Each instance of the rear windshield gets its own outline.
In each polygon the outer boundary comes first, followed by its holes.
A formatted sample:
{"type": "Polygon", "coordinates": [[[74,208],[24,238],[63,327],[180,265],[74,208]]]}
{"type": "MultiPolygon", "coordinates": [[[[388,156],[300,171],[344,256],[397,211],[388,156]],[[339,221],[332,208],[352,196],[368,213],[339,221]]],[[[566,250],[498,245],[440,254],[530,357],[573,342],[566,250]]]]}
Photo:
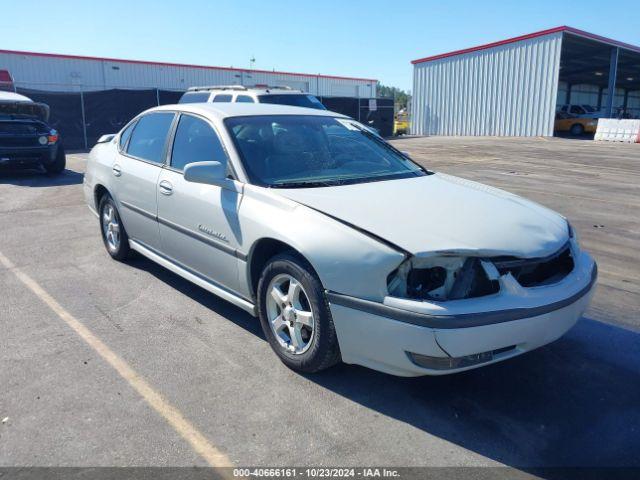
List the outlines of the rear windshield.
{"type": "Polygon", "coordinates": [[[313,95],[301,94],[277,94],[273,95],[262,95],[258,97],[260,103],[276,104],[302,107],[326,110],[323,104],[313,95]]]}

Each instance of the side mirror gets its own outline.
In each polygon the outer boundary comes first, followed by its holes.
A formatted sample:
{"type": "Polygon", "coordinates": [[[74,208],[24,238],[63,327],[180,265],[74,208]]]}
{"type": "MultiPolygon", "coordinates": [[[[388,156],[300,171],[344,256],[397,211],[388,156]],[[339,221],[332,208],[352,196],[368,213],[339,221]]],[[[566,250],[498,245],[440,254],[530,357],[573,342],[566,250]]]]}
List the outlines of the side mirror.
{"type": "Polygon", "coordinates": [[[227,172],[226,167],[226,163],[215,161],[206,161],[204,162],[198,162],[187,164],[184,171],[184,179],[189,182],[213,185],[222,185],[226,179],[227,172]]]}
{"type": "Polygon", "coordinates": [[[409,153],[410,152],[404,151],[399,152],[406,157],[410,159],[411,159],[411,157],[409,153]]]}

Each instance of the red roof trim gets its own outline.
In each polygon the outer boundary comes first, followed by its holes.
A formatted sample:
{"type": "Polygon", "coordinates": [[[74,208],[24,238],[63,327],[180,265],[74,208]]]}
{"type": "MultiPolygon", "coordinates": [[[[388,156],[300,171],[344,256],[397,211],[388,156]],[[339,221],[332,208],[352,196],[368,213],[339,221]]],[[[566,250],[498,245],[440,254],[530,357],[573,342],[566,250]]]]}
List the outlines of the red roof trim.
{"type": "Polygon", "coordinates": [[[364,78],[326,75],[290,72],[237,68],[175,63],[146,61],[141,60],[121,59],[103,57],[83,56],[75,55],[33,52],[6,50],[0,49],[0,53],[14,54],[41,57],[70,59],[83,60],[103,61],[125,63],[146,65],[193,68],[216,70],[231,71],[239,71],[295,76],[305,76],[334,79],[374,82],[378,80],[364,78]]]}
{"type": "Polygon", "coordinates": [[[487,49],[520,41],[560,32],[565,32],[585,37],[594,40],[635,51],[640,53],[640,47],[621,42],[567,26],[562,26],[553,28],[503,40],[465,49],[414,60],[410,63],[416,64],[464,54],[487,49]]]}

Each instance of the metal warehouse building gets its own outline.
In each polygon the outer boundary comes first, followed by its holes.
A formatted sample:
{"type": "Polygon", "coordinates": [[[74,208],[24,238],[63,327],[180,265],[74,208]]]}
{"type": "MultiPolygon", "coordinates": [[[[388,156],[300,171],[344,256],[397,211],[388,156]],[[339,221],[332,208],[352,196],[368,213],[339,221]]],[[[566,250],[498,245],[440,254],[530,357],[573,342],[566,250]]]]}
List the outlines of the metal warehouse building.
{"type": "Polygon", "coordinates": [[[192,86],[215,85],[272,85],[287,86],[315,94],[327,108],[370,123],[386,135],[391,135],[393,127],[393,99],[376,99],[377,81],[372,79],[223,67],[192,65],[15,51],[0,50],[0,89],[9,89],[50,106],[51,116],[48,123],[61,133],[65,146],[69,149],[89,149],[102,134],[117,132],[134,116],[151,107],[176,103],[186,89],[192,86]]]}
{"type": "Polygon", "coordinates": [[[273,85],[284,85],[303,90],[319,96],[335,96],[361,98],[372,98],[376,96],[376,80],[370,79],[249,69],[141,61],[28,52],[0,50],[0,69],[8,70],[17,86],[28,89],[65,92],[72,91],[90,91],[114,89],[141,89],[148,88],[184,91],[190,86],[239,84],[246,85],[264,84],[273,85]]]}
{"type": "Polygon", "coordinates": [[[569,27],[563,26],[481,46],[420,59],[414,61],[412,112],[412,133],[422,135],[552,136],[556,110],[566,105],[588,105],[605,117],[626,116],[636,118],[640,117],[640,48],[569,27]]]}

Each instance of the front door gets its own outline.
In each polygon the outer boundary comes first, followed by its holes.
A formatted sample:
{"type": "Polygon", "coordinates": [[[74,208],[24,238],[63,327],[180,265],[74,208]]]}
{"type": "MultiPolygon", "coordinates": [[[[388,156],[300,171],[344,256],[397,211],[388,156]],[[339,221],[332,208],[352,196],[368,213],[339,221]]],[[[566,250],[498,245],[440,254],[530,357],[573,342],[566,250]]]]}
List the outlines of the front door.
{"type": "Polygon", "coordinates": [[[182,174],[187,163],[216,160],[227,163],[227,156],[216,132],[207,120],[193,115],[181,114],[175,133],[169,165],[162,169],[158,182],[158,222],[163,253],[182,266],[231,291],[238,291],[238,260],[241,237],[238,215],[241,198],[241,185],[236,182],[229,181],[229,188],[186,182],[182,174]]]}

